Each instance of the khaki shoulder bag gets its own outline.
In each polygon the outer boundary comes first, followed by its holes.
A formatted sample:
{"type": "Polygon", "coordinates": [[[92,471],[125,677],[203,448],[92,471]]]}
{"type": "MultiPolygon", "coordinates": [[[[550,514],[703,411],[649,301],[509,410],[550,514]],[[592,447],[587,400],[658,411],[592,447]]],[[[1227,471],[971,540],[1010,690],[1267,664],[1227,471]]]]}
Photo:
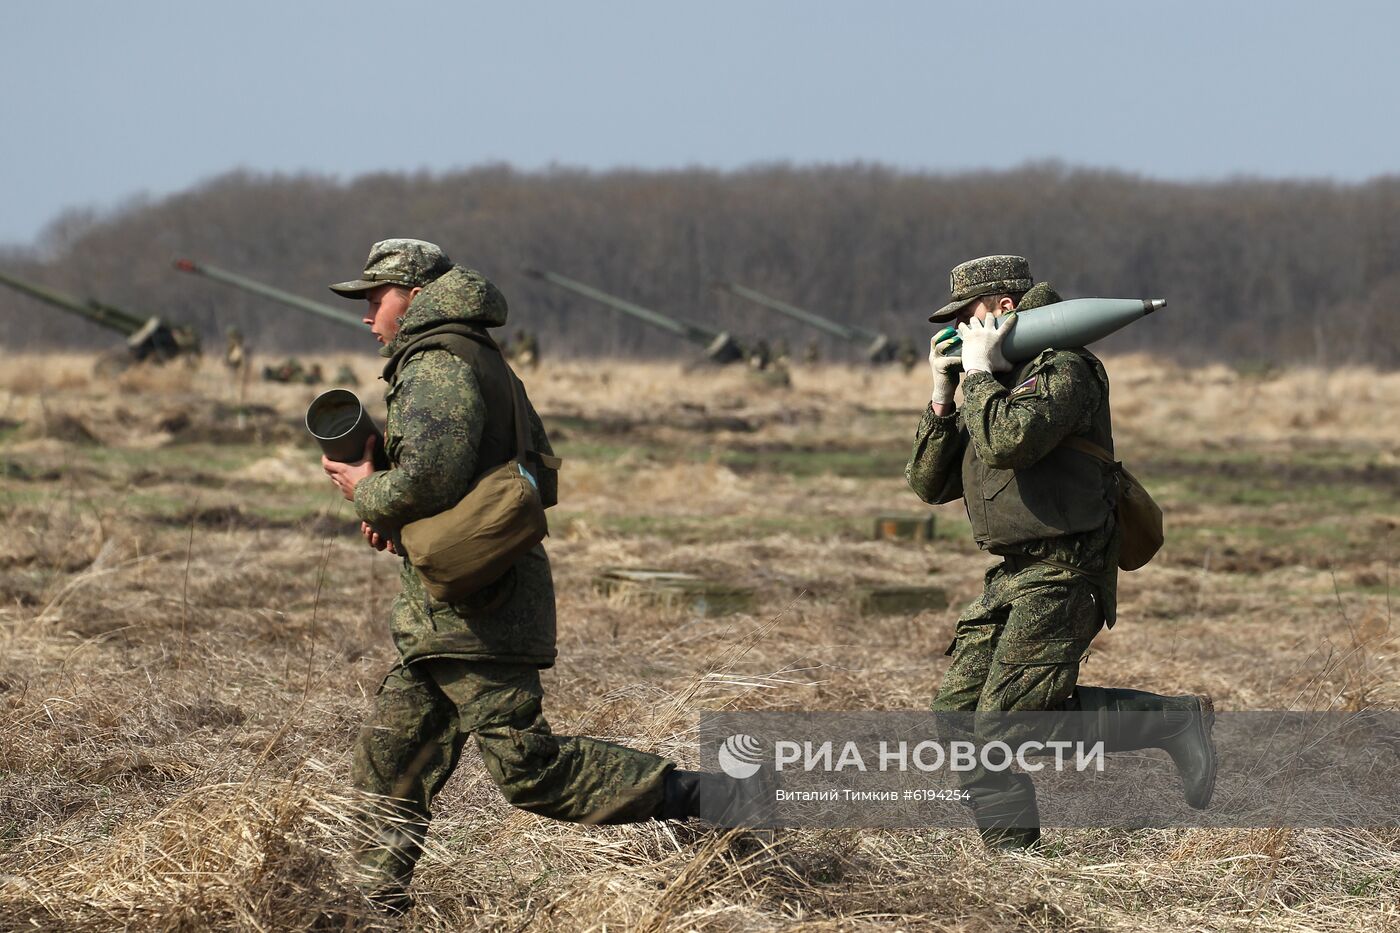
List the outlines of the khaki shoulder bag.
{"type": "Polygon", "coordinates": [[[506,367],[512,391],[512,417],[516,442],[514,458],[481,474],[459,503],[446,511],[402,526],[400,538],[408,557],[422,577],[430,594],[437,600],[455,603],[502,577],[516,561],[542,541],[549,531],[536,479],[526,466],[527,456],[549,469],[558,469],[560,460],[529,449],[527,408],[520,380],[506,367]]]}
{"type": "Polygon", "coordinates": [[[1118,461],[1103,448],[1084,438],[1072,436],[1063,440],[1062,445],[1094,457],[1110,465],[1114,470],[1118,487],[1115,515],[1122,532],[1122,539],[1118,567],[1126,571],[1136,570],[1147,564],[1164,543],[1163,515],[1160,508],[1140,482],[1118,461]]]}

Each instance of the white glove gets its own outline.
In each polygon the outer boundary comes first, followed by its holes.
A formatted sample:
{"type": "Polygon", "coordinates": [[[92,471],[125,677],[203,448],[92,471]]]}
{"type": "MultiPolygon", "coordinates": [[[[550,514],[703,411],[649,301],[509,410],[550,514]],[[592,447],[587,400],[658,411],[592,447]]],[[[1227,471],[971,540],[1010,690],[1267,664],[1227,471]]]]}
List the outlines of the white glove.
{"type": "Polygon", "coordinates": [[[974,318],[958,326],[958,334],[963,339],[962,361],[965,371],[1007,372],[1013,368],[1002,354],[1001,345],[1017,320],[1015,311],[999,317],[989,316],[982,321],[974,318]]]}
{"type": "Polygon", "coordinates": [[[944,338],[944,329],[930,339],[929,362],[933,375],[932,404],[951,405],[959,382],[962,361],[959,356],[947,356],[942,354],[941,350],[958,341],[956,333],[949,333],[944,338]]]}

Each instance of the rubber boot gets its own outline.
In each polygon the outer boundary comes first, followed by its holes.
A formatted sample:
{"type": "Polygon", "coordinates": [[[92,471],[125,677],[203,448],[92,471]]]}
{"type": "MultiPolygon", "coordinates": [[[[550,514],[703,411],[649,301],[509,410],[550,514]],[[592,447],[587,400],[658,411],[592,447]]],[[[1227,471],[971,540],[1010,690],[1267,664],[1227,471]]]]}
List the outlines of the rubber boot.
{"type": "Polygon", "coordinates": [[[660,818],[675,820],[697,819],[721,827],[763,827],[772,825],[774,816],[774,793],[764,771],[746,779],[735,779],[720,774],[674,769],[666,773],[660,818]]]}
{"type": "Polygon", "coordinates": [[[412,909],[413,903],[412,897],[407,890],[400,888],[393,888],[372,892],[365,895],[377,912],[388,917],[400,917],[405,915],[412,909]]]}
{"type": "Polygon", "coordinates": [[[1039,851],[1040,847],[1041,833],[1039,827],[979,827],[979,833],[985,846],[989,849],[1001,852],[1039,851]]]}
{"type": "Polygon", "coordinates": [[[356,882],[375,909],[386,915],[397,916],[409,912],[413,902],[409,890],[415,867],[422,851],[422,843],[427,831],[427,822],[419,819],[413,814],[400,811],[389,823],[367,830],[368,837],[356,854],[357,870],[356,882]]]}
{"type": "Polygon", "coordinates": [[[1212,798],[1218,767],[1218,758],[1212,739],[1215,715],[1213,701],[1206,695],[1165,696],[1129,689],[1078,687],[1075,692],[1080,712],[1099,714],[1090,740],[1102,740],[1108,752],[1155,748],[1164,749],[1172,759],[1181,777],[1187,802],[1195,809],[1207,809],[1212,798]]]}
{"type": "Polygon", "coordinates": [[[979,793],[974,796],[974,819],[983,842],[989,849],[1005,852],[1038,850],[1041,836],[1037,803],[1033,787],[1028,780],[996,791],[979,793]]]}

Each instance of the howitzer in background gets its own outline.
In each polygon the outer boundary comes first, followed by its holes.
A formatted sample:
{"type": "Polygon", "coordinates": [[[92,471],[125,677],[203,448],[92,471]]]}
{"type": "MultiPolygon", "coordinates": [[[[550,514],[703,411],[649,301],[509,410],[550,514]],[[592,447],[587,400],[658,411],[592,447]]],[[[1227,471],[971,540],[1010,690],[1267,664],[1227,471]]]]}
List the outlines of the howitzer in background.
{"type": "MultiPolygon", "coordinates": [[[[1053,348],[1060,349],[1086,346],[1165,306],[1165,299],[1078,298],[1059,302],[1017,313],[1015,325],[1002,343],[1001,352],[1009,362],[1019,362],[1031,359],[1044,350],[1053,348]]],[[[944,351],[944,355],[961,356],[961,341],[944,351]]]]}
{"type": "MultiPolygon", "coordinates": [[[[189,327],[172,325],[156,316],[143,317],[118,307],[91,299],[82,299],[0,272],[0,283],[38,300],[60,308],[122,335],[126,342],[126,352],[131,361],[162,363],[178,356],[195,357],[202,351],[197,333],[189,327]]],[[[105,362],[118,362],[114,359],[105,362]]]]}
{"type": "Polygon", "coordinates": [[[255,280],[220,268],[186,259],[178,259],[173,264],[177,270],[197,275],[259,295],[347,327],[352,327],[362,333],[366,330],[361,318],[338,308],[301,297],[255,280]]]}
{"type": "Polygon", "coordinates": [[[710,361],[720,364],[734,363],[745,359],[745,351],[728,332],[716,330],[675,318],[619,298],[575,280],[549,271],[526,267],[521,270],[526,276],[549,282],[629,315],[705,348],[704,353],[710,361]]]}
{"type": "Polygon", "coordinates": [[[733,282],[715,282],[716,289],[734,294],[809,325],[842,340],[863,346],[866,359],[872,363],[885,363],[894,361],[898,353],[898,345],[886,335],[855,325],[836,322],[817,314],[733,282]]]}

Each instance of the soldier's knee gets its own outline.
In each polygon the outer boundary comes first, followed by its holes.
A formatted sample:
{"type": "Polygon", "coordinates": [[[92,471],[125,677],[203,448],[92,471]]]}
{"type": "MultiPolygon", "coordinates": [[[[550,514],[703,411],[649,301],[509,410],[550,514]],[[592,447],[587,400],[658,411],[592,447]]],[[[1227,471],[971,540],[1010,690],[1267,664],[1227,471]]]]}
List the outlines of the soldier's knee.
{"type": "Polygon", "coordinates": [[[421,743],[417,738],[420,730],[413,728],[396,728],[393,724],[380,720],[372,720],[361,727],[357,735],[354,748],[354,755],[357,765],[361,762],[392,763],[412,756],[421,743]]]}
{"type": "Polygon", "coordinates": [[[404,780],[414,781],[421,774],[441,764],[442,759],[453,757],[449,746],[452,739],[449,709],[432,692],[406,675],[397,672],[388,678],[375,697],[372,711],[358,733],[353,750],[351,776],[354,786],[378,794],[402,796],[404,780]]]}
{"type": "Polygon", "coordinates": [[[951,690],[943,689],[937,694],[930,705],[933,712],[969,712],[977,708],[980,691],[974,690],[951,690]]]}
{"type": "Polygon", "coordinates": [[[1062,708],[1073,687],[1073,673],[1063,671],[1027,670],[1022,678],[1013,678],[999,685],[999,689],[983,691],[977,706],[978,711],[1000,713],[1054,711],[1062,708]]]}
{"type": "Polygon", "coordinates": [[[481,728],[476,733],[477,743],[488,772],[507,801],[513,805],[520,806],[534,799],[542,784],[546,783],[559,757],[559,741],[551,732],[534,729],[520,729],[506,725],[481,728]]]}

